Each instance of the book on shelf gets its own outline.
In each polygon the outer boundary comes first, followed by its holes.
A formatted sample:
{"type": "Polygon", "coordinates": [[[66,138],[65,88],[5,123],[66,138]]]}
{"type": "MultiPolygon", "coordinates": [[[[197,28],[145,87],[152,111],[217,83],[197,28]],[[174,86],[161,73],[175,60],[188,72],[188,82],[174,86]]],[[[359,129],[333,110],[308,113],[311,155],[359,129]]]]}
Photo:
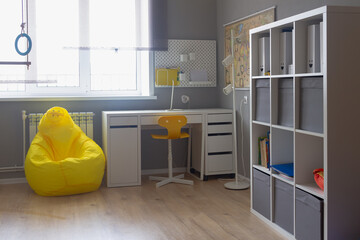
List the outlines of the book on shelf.
{"type": "Polygon", "coordinates": [[[259,154],[258,159],[258,164],[266,168],[269,168],[270,166],[270,140],[269,142],[270,136],[270,131],[269,133],[268,131],[267,136],[261,137],[258,138],[258,150],[259,154]]]}

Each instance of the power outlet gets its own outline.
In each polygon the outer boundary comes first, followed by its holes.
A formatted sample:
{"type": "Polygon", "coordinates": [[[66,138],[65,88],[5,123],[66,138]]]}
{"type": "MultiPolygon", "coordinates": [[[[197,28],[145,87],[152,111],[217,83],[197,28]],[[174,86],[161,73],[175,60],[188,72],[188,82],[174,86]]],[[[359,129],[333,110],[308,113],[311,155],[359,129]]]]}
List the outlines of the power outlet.
{"type": "Polygon", "coordinates": [[[244,104],[247,104],[248,102],[248,97],[246,96],[244,96],[244,104]]]}

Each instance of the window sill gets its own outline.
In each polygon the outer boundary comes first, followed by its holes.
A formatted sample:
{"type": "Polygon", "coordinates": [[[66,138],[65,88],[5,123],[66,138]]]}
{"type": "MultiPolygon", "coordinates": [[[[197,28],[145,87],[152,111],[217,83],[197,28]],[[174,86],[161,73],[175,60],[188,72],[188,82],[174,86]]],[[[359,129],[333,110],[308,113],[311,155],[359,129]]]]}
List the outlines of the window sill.
{"type": "Polygon", "coordinates": [[[21,101],[86,101],[117,100],[156,100],[158,96],[108,96],[104,95],[106,96],[0,96],[0,102],[3,101],[8,101],[12,102],[21,101]]]}

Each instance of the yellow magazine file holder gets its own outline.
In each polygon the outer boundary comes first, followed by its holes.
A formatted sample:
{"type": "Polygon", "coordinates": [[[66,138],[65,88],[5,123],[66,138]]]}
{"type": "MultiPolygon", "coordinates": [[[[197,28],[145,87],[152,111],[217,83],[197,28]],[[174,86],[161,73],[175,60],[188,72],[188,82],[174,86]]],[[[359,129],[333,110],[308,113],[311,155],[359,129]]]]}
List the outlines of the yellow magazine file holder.
{"type": "Polygon", "coordinates": [[[101,148],[95,142],[85,135],[79,127],[72,120],[66,109],[59,107],[53,107],[47,111],[41,120],[38,128],[39,130],[31,144],[25,160],[25,172],[26,178],[31,188],[38,194],[44,196],[56,196],[76,194],[94,191],[98,189],[102,181],[105,165],[105,157],[101,148]]]}
{"type": "Polygon", "coordinates": [[[176,86],[180,85],[180,82],[178,77],[178,73],[179,69],[171,69],[161,68],[157,68],[155,74],[155,80],[156,86],[172,86],[174,80],[174,86],[176,86]]]}

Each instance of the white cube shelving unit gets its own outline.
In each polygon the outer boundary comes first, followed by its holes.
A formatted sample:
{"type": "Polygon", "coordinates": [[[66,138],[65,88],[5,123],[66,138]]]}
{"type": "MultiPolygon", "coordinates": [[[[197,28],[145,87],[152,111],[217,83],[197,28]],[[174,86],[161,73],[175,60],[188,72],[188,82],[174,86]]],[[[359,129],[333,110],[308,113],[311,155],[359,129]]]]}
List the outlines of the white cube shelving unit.
{"type": "Polygon", "coordinates": [[[360,147],[360,125],[357,121],[360,117],[360,81],[358,72],[360,61],[360,7],[325,6],[250,30],[251,117],[250,133],[251,149],[251,211],[265,221],[291,239],[302,239],[296,226],[299,222],[296,204],[296,190],[301,190],[322,201],[322,218],[319,233],[320,239],[356,239],[360,237],[360,156],[358,148],[360,147]],[[322,39],[320,43],[322,64],[320,72],[307,73],[307,27],[312,24],[318,24],[322,22],[322,39]],[[266,135],[270,130],[270,164],[294,163],[294,178],[286,178],[272,170],[260,166],[258,162],[258,138],[266,135]],[[279,200],[275,198],[278,180],[288,184],[291,190],[289,209],[293,208],[287,216],[293,220],[293,228],[286,230],[276,222],[275,209],[279,200]],[[262,173],[270,182],[270,200],[266,208],[270,208],[270,217],[263,217],[262,213],[253,208],[253,203],[261,198],[258,189],[254,192],[254,171],[262,173]],[[280,32],[292,28],[292,54],[293,72],[289,74],[280,74],[280,32]],[[270,76],[259,76],[258,71],[259,62],[258,39],[264,36],[270,36],[270,76]],[[324,192],[315,183],[312,171],[318,168],[324,168],[324,192]],[[270,116],[262,119],[270,119],[270,123],[259,121],[257,115],[260,109],[264,109],[263,104],[270,104],[270,116]],[[260,92],[257,88],[257,81],[268,81],[269,98],[259,97],[260,92]],[[284,80],[292,81],[292,88],[288,89],[285,98],[280,86],[284,80]],[[291,119],[292,123],[284,125],[279,119],[291,119]],[[282,104],[288,104],[292,102],[284,108],[282,104]]]}

